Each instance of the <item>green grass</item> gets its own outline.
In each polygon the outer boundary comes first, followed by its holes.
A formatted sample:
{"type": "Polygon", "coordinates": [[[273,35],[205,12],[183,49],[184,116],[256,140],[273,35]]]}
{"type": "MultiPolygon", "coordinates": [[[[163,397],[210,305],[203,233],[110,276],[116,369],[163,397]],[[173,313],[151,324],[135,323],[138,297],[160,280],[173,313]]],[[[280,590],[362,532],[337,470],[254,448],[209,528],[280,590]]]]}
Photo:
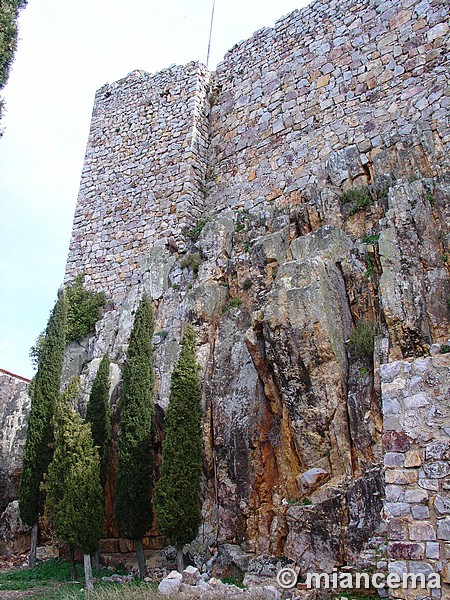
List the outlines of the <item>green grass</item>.
{"type": "MultiPolygon", "coordinates": [[[[84,592],[80,592],[84,585],[84,573],[82,565],[77,564],[77,579],[80,583],[70,583],[70,563],[60,558],[41,562],[33,569],[25,569],[10,571],[0,574],[0,596],[2,591],[11,590],[21,591],[32,590],[35,592],[29,597],[40,600],[50,600],[63,598],[67,595],[74,598],[80,597],[84,597],[84,592]]],[[[110,576],[114,573],[125,574],[124,570],[118,569],[112,571],[106,568],[102,568],[93,572],[94,578],[99,578],[105,576],[110,576]]],[[[96,585],[101,587],[110,586],[116,587],[121,584],[105,583],[101,582],[96,585]]]]}
{"type": "Polygon", "coordinates": [[[355,356],[362,358],[372,356],[374,349],[374,342],[375,328],[368,320],[359,320],[350,335],[350,342],[355,356]]]}

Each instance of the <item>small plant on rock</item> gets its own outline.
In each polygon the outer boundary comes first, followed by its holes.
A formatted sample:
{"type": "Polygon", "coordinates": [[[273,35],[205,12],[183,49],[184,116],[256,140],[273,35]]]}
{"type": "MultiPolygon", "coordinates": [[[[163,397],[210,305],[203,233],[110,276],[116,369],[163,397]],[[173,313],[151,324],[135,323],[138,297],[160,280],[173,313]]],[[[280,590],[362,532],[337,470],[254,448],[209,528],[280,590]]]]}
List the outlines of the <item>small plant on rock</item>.
{"type": "Polygon", "coordinates": [[[374,342],[375,328],[369,320],[360,320],[356,325],[350,335],[350,344],[355,355],[360,358],[365,358],[373,356],[374,346],[374,342]]]}
{"type": "Polygon", "coordinates": [[[222,308],[222,314],[224,314],[234,308],[238,308],[242,305],[242,301],[239,297],[235,297],[228,302],[227,305],[222,308]]]}
{"type": "Polygon", "coordinates": [[[360,188],[352,188],[342,193],[340,197],[340,201],[342,205],[351,203],[352,205],[349,212],[349,216],[353,215],[357,212],[364,209],[370,205],[373,204],[374,200],[370,193],[368,187],[364,187],[360,188]]]}
{"type": "Polygon", "coordinates": [[[105,295],[102,291],[97,293],[90,290],[85,289],[83,283],[83,275],[79,274],[76,278],[73,284],[66,287],[67,311],[67,319],[66,342],[79,341],[84,337],[95,332],[95,325],[99,318],[100,314],[100,309],[105,305],[106,301],[105,295]]]}

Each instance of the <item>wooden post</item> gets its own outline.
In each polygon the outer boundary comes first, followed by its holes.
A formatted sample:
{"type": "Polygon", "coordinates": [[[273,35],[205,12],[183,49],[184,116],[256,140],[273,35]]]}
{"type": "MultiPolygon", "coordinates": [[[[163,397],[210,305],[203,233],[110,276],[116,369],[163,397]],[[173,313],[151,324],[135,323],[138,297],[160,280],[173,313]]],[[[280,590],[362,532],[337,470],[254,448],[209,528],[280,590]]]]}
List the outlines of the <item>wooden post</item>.
{"type": "Polygon", "coordinates": [[[31,540],[29,558],[29,568],[33,568],[36,567],[36,554],[38,534],[38,522],[36,521],[33,525],[31,532],[31,540]]]}
{"type": "Polygon", "coordinates": [[[181,546],[177,546],[177,568],[178,572],[183,573],[184,569],[184,564],[183,547],[181,546]]]}
{"type": "Polygon", "coordinates": [[[91,563],[91,559],[90,554],[84,554],[84,565],[85,583],[85,587],[87,591],[93,591],[93,581],[91,563]]]}
{"type": "Polygon", "coordinates": [[[68,554],[70,563],[71,581],[76,581],[77,579],[77,575],[75,557],[74,551],[73,547],[69,544],[68,550],[68,554]]]}
{"type": "Polygon", "coordinates": [[[147,575],[147,570],[145,557],[143,547],[143,543],[141,538],[135,540],[135,546],[138,563],[139,569],[139,575],[140,579],[144,579],[147,575]]]}

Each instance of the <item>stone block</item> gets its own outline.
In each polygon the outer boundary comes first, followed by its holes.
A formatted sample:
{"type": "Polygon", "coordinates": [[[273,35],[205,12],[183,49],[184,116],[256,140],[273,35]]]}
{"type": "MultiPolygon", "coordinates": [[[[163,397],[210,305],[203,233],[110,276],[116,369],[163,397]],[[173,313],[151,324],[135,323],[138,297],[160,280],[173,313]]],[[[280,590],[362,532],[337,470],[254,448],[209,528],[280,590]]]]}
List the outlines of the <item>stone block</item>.
{"type": "Polygon", "coordinates": [[[426,445],[425,452],[426,450],[426,459],[428,460],[432,459],[441,460],[444,458],[446,453],[449,449],[450,444],[447,442],[433,442],[426,445]]]}
{"type": "Polygon", "coordinates": [[[418,489],[414,489],[410,490],[405,490],[404,501],[410,503],[422,503],[428,501],[428,493],[426,490],[418,489]]]}
{"type": "Polygon", "coordinates": [[[389,382],[393,380],[397,375],[399,375],[402,369],[403,361],[394,361],[396,362],[388,363],[380,365],[380,374],[383,382],[389,382]]]}
{"type": "MultiPolygon", "coordinates": [[[[399,486],[392,484],[388,484],[385,488],[385,496],[387,502],[394,502],[401,501],[403,495],[405,491],[403,486],[399,486]]],[[[404,499],[409,502],[406,498],[404,499]]]]}
{"type": "Polygon", "coordinates": [[[394,483],[400,485],[406,485],[411,484],[417,482],[418,478],[418,474],[417,470],[413,470],[411,469],[407,470],[395,469],[387,469],[385,475],[385,479],[386,483],[394,483]]]}
{"type": "Polygon", "coordinates": [[[388,545],[388,551],[389,557],[398,560],[408,560],[415,559],[420,560],[425,557],[425,546],[423,543],[403,542],[397,541],[395,542],[390,542],[388,545]]]}
{"type": "Polygon", "coordinates": [[[438,522],[437,535],[438,539],[446,541],[450,541],[450,517],[446,517],[438,522]]]}
{"type": "Polygon", "coordinates": [[[413,518],[417,520],[424,520],[429,518],[430,514],[429,508],[426,506],[422,505],[412,506],[411,510],[413,518]]]}
{"type": "Polygon", "coordinates": [[[411,446],[411,438],[403,432],[389,431],[383,435],[383,443],[385,451],[390,452],[406,452],[411,446]]]}
{"type": "Polygon", "coordinates": [[[405,454],[405,459],[404,466],[407,468],[417,467],[422,465],[422,462],[420,454],[417,450],[410,450],[405,454]]]}
{"type": "Polygon", "coordinates": [[[427,393],[421,392],[405,398],[404,399],[404,403],[407,409],[414,409],[421,408],[427,406],[431,403],[431,399],[427,393]]]}
{"type": "Polygon", "coordinates": [[[426,476],[430,479],[440,479],[445,477],[450,474],[450,463],[446,461],[434,461],[436,462],[426,463],[423,465],[423,469],[426,476]]]}
{"type": "Polygon", "coordinates": [[[427,542],[426,545],[426,557],[429,559],[439,559],[440,557],[440,546],[438,542],[427,542]]]}
{"type": "Polygon", "coordinates": [[[187,585],[196,585],[200,581],[201,577],[199,570],[195,567],[190,565],[183,571],[182,576],[182,582],[187,585]]]}
{"type": "Polygon", "coordinates": [[[434,501],[434,507],[437,513],[440,515],[450,514],[450,498],[447,496],[437,495],[434,501]]]}
{"type": "Polygon", "coordinates": [[[424,478],[419,478],[418,483],[418,485],[422,488],[426,490],[434,491],[438,491],[439,489],[439,484],[437,480],[432,480],[424,478]]]}
{"type": "Polygon", "coordinates": [[[390,515],[394,517],[405,516],[410,514],[410,506],[408,503],[396,502],[386,502],[384,506],[385,511],[387,511],[390,515]]]}
{"type": "Polygon", "coordinates": [[[434,526],[429,522],[416,522],[408,525],[410,539],[413,541],[432,541],[436,540],[436,532],[434,526]]]}
{"type": "Polygon", "coordinates": [[[404,465],[405,459],[405,455],[401,453],[387,452],[384,456],[384,465],[387,467],[403,467],[404,465]]]}

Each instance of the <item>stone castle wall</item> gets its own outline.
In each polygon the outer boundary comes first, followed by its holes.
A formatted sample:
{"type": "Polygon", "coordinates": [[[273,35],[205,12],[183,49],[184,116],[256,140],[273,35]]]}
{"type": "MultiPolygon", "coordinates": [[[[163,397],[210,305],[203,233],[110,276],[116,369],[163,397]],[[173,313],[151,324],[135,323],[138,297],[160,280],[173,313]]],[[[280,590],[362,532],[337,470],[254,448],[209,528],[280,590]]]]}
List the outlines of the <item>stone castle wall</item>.
{"type": "Polygon", "coordinates": [[[208,205],[216,209],[227,206],[235,208],[267,208],[268,203],[293,204],[303,201],[302,193],[308,185],[329,182],[337,186],[354,182],[360,185],[368,184],[375,174],[406,171],[406,175],[432,176],[440,172],[449,164],[450,126],[448,118],[450,72],[449,68],[448,3],[444,1],[429,2],[386,0],[345,0],[341,2],[318,1],[278,21],[274,29],[263,29],[231,50],[213,75],[213,92],[216,96],[211,111],[210,169],[212,174],[208,186],[208,205]],[[389,162],[403,162],[406,147],[414,163],[394,168],[389,162]]]}
{"type": "Polygon", "coordinates": [[[279,20],[273,29],[264,29],[232,49],[212,76],[198,63],[172,67],[155,75],[138,71],[97,91],[66,270],[66,281],[83,271],[89,286],[107,291],[120,303],[127,289],[141,278],[140,264],[154,244],[167,245],[173,253],[185,249],[184,229],[196,223],[204,212],[214,213],[225,207],[254,209],[307,201],[308,187],[327,182],[337,186],[368,184],[376,174],[399,172],[411,177],[436,175],[448,168],[450,139],[449,106],[449,12],[446,0],[405,0],[401,5],[393,0],[368,0],[314,3],[279,20]]]}
{"type": "Polygon", "coordinates": [[[153,76],[144,72],[136,71],[119,81],[101,88],[96,94],[91,126],[82,175],[66,271],[66,280],[71,280],[79,273],[84,273],[91,287],[112,292],[116,301],[123,299],[125,290],[138,281],[140,261],[158,238],[169,240],[173,247],[182,249],[183,240],[181,232],[198,219],[204,205],[204,188],[207,125],[204,101],[208,79],[207,71],[201,64],[191,63],[184,67],[172,67],[153,76]]]}
{"type": "MultiPolygon", "coordinates": [[[[410,361],[395,361],[381,366],[384,424],[384,455],[386,490],[384,516],[387,523],[389,571],[397,573],[440,573],[442,581],[442,596],[440,590],[434,590],[431,595],[409,589],[408,598],[421,597],[446,598],[450,597],[450,442],[450,354],[438,354],[410,361]]],[[[396,590],[394,597],[406,598],[405,590],[396,590]]]]}

